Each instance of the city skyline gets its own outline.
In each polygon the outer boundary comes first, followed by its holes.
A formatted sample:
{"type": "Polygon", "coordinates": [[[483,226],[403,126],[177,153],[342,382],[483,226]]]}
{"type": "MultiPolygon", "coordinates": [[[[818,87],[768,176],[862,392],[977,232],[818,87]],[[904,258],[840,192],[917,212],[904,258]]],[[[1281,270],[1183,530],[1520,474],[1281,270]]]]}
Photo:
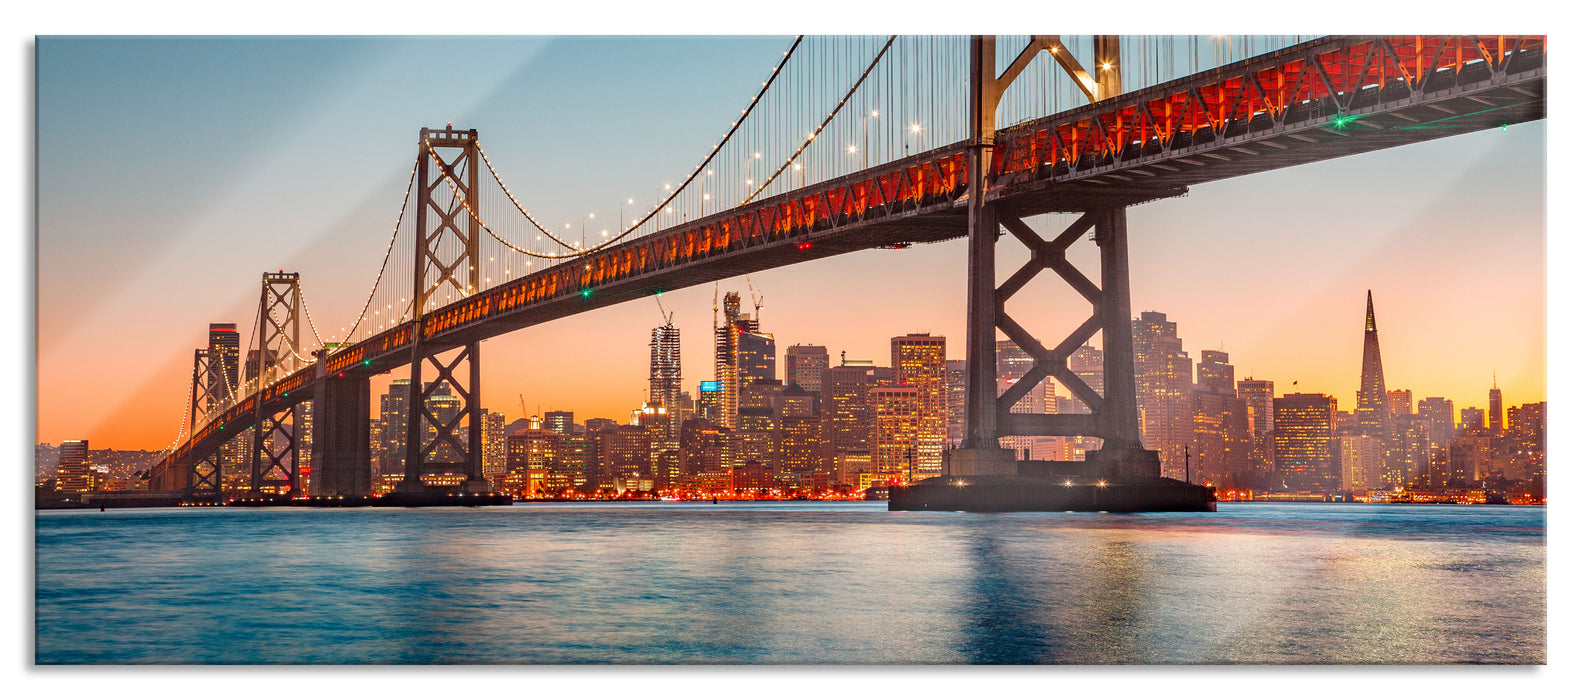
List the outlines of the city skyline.
{"type": "MultiPolygon", "coordinates": [[[[1195,187],[1188,196],[1132,209],[1132,314],[1160,310],[1179,323],[1186,352],[1224,348],[1239,375],[1335,396],[1350,411],[1358,362],[1357,297],[1375,291],[1390,388],[1447,397],[1459,407],[1483,405],[1489,372],[1498,372],[1506,406],[1545,401],[1542,162],[1546,127],[1539,122],[1195,187]]],[[[616,202],[657,186],[694,155],[679,143],[708,143],[707,128],[662,147],[621,142],[637,163],[607,190],[591,172],[578,188],[555,184],[533,170],[574,164],[560,145],[546,146],[518,118],[522,106],[500,95],[541,68],[601,48],[595,38],[516,41],[539,52],[515,74],[461,87],[479,106],[444,116],[397,108],[371,128],[339,133],[332,142],[353,158],[289,184],[357,203],[254,217],[286,184],[263,187],[294,149],[313,147],[264,119],[238,124],[236,137],[284,149],[269,157],[230,152],[258,177],[239,190],[215,186],[208,219],[158,233],[103,218],[124,204],[156,220],[175,205],[87,174],[127,162],[136,149],[94,138],[93,109],[56,122],[51,113],[83,98],[87,69],[40,41],[38,442],[82,438],[124,449],[158,449],[173,439],[184,407],[191,348],[202,346],[207,323],[246,323],[254,312],[258,273],[279,268],[302,272],[305,297],[326,332],[352,311],[375,270],[378,238],[386,235],[417,128],[451,122],[478,129],[504,176],[547,221],[576,220],[586,208],[613,219],[616,202]],[[167,295],[206,290],[154,319],[127,312],[132,299],[160,286],[162,274],[192,281],[167,295]],[[277,250],[261,246],[258,226],[296,230],[277,250]],[[98,334],[117,339],[115,354],[91,341],[98,334]],[[125,250],[126,240],[148,240],[147,252],[125,250]],[[64,260],[87,245],[90,254],[64,260]]],[[[831,356],[884,361],[890,337],[919,331],[947,338],[947,360],[962,357],[966,244],[958,240],[900,251],[868,251],[756,274],[753,281],[766,300],[761,318],[779,346],[823,344],[831,356]]],[[[646,398],[650,331],[661,319],[651,302],[638,300],[484,342],[483,404],[510,415],[518,393],[539,404],[621,419],[646,398]]],[[[707,285],[665,292],[682,334],[682,386],[714,377],[706,333],[712,287],[707,285]]],[[[1074,293],[1038,294],[1042,278],[1009,306],[1036,336],[1053,343],[1086,314],[1074,293]]],[[[697,57],[711,93],[686,109],[703,123],[737,108],[738,86],[761,68],[711,65],[697,57]]],[[[145,166],[168,175],[196,167],[221,182],[251,171],[184,150],[145,166]]],[[[361,61],[391,69],[426,41],[350,41],[361,61]]],[[[778,55],[779,39],[644,40],[685,60],[687,42],[723,41],[778,55]]],[[[124,96],[131,113],[160,124],[159,91],[150,96],[124,96]]],[[[345,103],[320,94],[331,106],[296,118],[346,124],[345,103]]],[[[360,65],[320,40],[317,59],[350,71],[360,65]]],[[[155,40],[149,53],[122,56],[133,66],[183,51],[155,40]]],[[[998,263],[1002,278],[1023,261],[1004,247],[998,263]]],[[[214,108],[188,102],[189,120],[214,120],[214,108]]],[[[1091,273],[1094,254],[1079,244],[1072,261],[1091,273]]],[[[1072,219],[1056,215],[1034,220],[1046,234],[1072,219]]],[[[639,89],[641,68],[629,67],[616,84],[639,89]]],[[[199,68],[192,73],[165,90],[204,84],[199,68]]],[[[479,42],[490,50],[509,54],[504,40],[479,42]]],[[[246,51],[269,54],[271,42],[251,42],[246,51]]],[[[722,282],[721,291],[746,291],[744,282],[722,282]]],[[[376,395],[401,371],[374,380],[376,395]]],[[[89,41],[96,54],[114,40],[89,41]]]]}

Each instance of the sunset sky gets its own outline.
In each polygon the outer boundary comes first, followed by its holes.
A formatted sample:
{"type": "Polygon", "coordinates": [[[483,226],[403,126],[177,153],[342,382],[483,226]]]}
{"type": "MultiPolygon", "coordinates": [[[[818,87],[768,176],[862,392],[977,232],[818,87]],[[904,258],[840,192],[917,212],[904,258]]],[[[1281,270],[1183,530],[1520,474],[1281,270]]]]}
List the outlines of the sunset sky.
{"type": "MultiPolygon", "coordinates": [[[[420,126],[476,128],[501,176],[534,215],[547,223],[574,222],[591,210],[614,219],[617,202],[642,197],[693,164],[718,138],[721,121],[738,112],[791,39],[747,38],[163,39],[39,39],[37,46],[37,441],[89,438],[94,447],[157,449],[171,443],[183,414],[193,349],[204,345],[209,322],[237,322],[245,332],[256,311],[259,273],[281,269],[303,273],[303,292],[322,331],[353,321],[379,266],[412,163],[420,126]]],[[[1202,349],[1224,349],[1241,377],[1274,380],[1279,391],[1328,392],[1350,411],[1359,382],[1365,295],[1374,292],[1387,387],[1483,407],[1495,372],[1507,406],[1545,400],[1545,121],[1538,122],[1199,186],[1186,196],[1130,209],[1132,312],[1161,311],[1176,323],[1194,362],[1202,349]]],[[[870,251],[754,274],[753,285],[763,294],[762,327],[776,336],[778,356],[795,343],[825,345],[832,355],[889,363],[889,338],[921,330],[946,336],[948,357],[962,358],[965,323],[965,240],[897,251],[870,251]]],[[[539,409],[622,419],[646,397],[649,331],[662,320],[653,300],[639,300],[520,331],[483,343],[483,404],[512,420],[539,409]]],[[[1010,303],[1009,313],[1051,346],[1087,316],[1079,296],[1044,274],[1010,303]]],[[[712,285],[665,293],[681,332],[685,390],[713,377],[709,332],[712,285]]],[[[1027,259],[1008,236],[999,247],[1002,278],[1027,259]]],[[[1096,280],[1096,251],[1083,241],[1073,257],[1096,280]]],[[[1073,217],[1049,216],[1033,223],[1049,235],[1073,217]]],[[[739,277],[719,284],[720,292],[748,290],[739,277]]],[[[389,376],[374,378],[375,408],[389,376]]]]}

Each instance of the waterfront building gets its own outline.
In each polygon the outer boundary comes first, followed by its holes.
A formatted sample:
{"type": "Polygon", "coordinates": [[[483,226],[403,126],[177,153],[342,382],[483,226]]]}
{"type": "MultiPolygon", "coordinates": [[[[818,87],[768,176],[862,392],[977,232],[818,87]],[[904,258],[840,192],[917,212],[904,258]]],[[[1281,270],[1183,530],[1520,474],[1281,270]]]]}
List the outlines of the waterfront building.
{"type": "Polygon", "coordinates": [[[1547,402],[1539,402],[1509,407],[1506,436],[1514,451],[1518,456],[1530,478],[1546,480],[1546,424],[1547,402]]]}
{"type": "Polygon", "coordinates": [[[56,489],[61,491],[84,492],[94,490],[94,476],[92,467],[89,463],[89,440],[66,440],[61,443],[59,454],[59,461],[56,468],[56,489]]]}
{"type": "Polygon", "coordinates": [[[640,490],[629,486],[647,479],[651,485],[651,448],[649,432],[640,426],[618,425],[600,429],[592,434],[597,486],[614,490],[640,490]]]}
{"type": "Polygon", "coordinates": [[[1237,397],[1229,386],[1231,374],[1215,389],[1197,389],[1192,392],[1191,405],[1193,420],[1193,430],[1190,448],[1191,459],[1187,476],[1191,482],[1224,485],[1231,482],[1233,475],[1243,475],[1251,470],[1250,450],[1251,438],[1248,432],[1248,411],[1245,401],[1237,397]]]}
{"type": "Polygon", "coordinates": [[[874,415],[873,469],[876,476],[888,482],[909,483],[914,480],[919,464],[919,435],[921,420],[920,390],[913,386],[874,387],[870,392],[874,415]]]}
{"type": "Polygon", "coordinates": [[[917,443],[916,447],[917,461],[913,468],[912,481],[942,474],[942,456],[946,438],[947,411],[946,407],[945,338],[924,333],[914,333],[891,338],[892,368],[897,385],[915,387],[917,391],[918,413],[917,443]]]}
{"type": "Polygon", "coordinates": [[[1159,451],[1162,476],[1180,479],[1185,477],[1185,453],[1192,440],[1191,394],[1193,385],[1192,360],[1182,349],[1182,340],[1177,335],[1176,323],[1168,321],[1164,313],[1144,311],[1133,322],[1133,341],[1137,399],[1143,447],[1159,451]]]}
{"type": "Polygon", "coordinates": [[[1384,443],[1376,437],[1358,434],[1336,436],[1332,446],[1342,491],[1351,493],[1390,487],[1384,478],[1384,443]]]}
{"type": "Polygon", "coordinates": [[[1273,426],[1273,401],[1275,393],[1274,382],[1267,380],[1256,380],[1249,377],[1237,383],[1237,396],[1245,402],[1248,408],[1248,416],[1250,431],[1250,442],[1249,459],[1251,467],[1266,472],[1272,470],[1274,465],[1271,437],[1273,426]]]}
{"type": "Polygon", "coordinates": [[[1331,453],[1331,443],[1335,433],[1336,400],[1330,396],[1312,393],[1293,393],[1274,399],[1274,423],[1272,436],[1277,470],[1286,491],[1320,493],[1334,491],[1339,485],[1331,453]]]}
{"type": "Polygon", "coordinates": [[[729,434],[727,430],[700,419],[691,419],[683,422],[679,447],[679,466],[683,482],[693,486],[707,488],[705,483],[719,484],[725,477],[730,463],[729,454],[729,434]]]}
{"type": "Polygon", "coordinates": [[[483,414],[484,430],[482,438],[483,461],[482,465],[484,477],[505,473],[507,469],[505,415],[501,413],[484,410],[483,414]]]}
{"type": "Polygon", "coordinates": [[[833,452],[852,451],[871,451],[874,427],[870,393],[878,384],[880,374],[870,361],[848,361],[843,356],[841,365],[830,368],[825,391],[825,415],[831,426],[825,433],[833,452]]]}
{"type": "Polygon", "coordinates": [[[386,393],[380,397],[380,415],[378,426],[380,450],[377,454],[378,472],[382,474],[405,474],[406,440],[406,425],[409,411],[410,389],[410,379],[394,379],[390,383],[386,393]]]}
{"type": "Polygon", "coordinates": [[[966,397],[967,370],[965,360],[946,360],[946,381],[947,443],[952,447],[958,447],[965,437],[966,397]]]}

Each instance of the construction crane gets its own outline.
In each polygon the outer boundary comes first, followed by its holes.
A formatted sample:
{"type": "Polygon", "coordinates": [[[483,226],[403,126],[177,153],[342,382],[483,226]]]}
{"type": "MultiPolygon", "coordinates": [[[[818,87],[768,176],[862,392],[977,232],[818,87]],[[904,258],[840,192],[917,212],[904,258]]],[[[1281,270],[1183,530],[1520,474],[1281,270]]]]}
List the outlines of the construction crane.
{"type": "Polygon", "coordinates": [[[519,393],[519,400],[524,416],[524,420],[531,420],[527,412],[525,404],[525,399],[522,394],[519,393]]]}
{"type": "Polygon", "coordinates": [[[754,321],[759,320],[759,311],[763,303],[764,298],[758,294],[753,286],[749,274],[746,279],[749,290],[749,292],[754,308],[754,313],[753,317],[754,321]]]}
{"type": "Polygon", "coordinates": [[[664,326],[671,326],[674,313],[674,310],[667,310],[660,299],[661,293],[656,293],[655,295],[656,303],[665,322],[664,326]]]}

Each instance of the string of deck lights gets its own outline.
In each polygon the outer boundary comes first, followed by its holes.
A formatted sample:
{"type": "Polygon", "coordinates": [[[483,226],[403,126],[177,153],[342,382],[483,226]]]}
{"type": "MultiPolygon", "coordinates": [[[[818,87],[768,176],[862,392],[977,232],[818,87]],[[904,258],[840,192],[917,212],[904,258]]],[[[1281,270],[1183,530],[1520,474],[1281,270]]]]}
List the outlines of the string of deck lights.
{"type": "Polygon", "coordinates": [[[356,329],[364,319],[377,292],[380,283],[387,268],[404,219],[404,214],[411,199],[411,195],[419,165],[415,161],[409,177],[409,181],[387,249],[378,275],[371,288],[362,311],[339,343],[343,344],[354,335],[356,329]]]}
{"type": "MultiPolygon", "coordinates": [[[[670,190],[670,195],[657,205],[646,215],[615,236],[592,247],[584,248],[562,240],[532,217],[514,196],[485,154],[480,144],[476,144],[480,157],[513,206],[539,231],[556,243],[575,252],[562,254],[546,254],[523,249],[506,240],[495,232],[478,214],[461,194],[459,187],[430,142],[425,138],[424,145],[430,156],[440,168],[440,174],[454,195],[468,212],[470,218],[499,243],[518,253],[541,259],[562,260],[584,256],[616,244],[637,231],[661,211],[668,211],[670,206],[683,190],[695,180],[698,175],[706,169],[733,135],[740,129],[768,91],[805,38],[800,34],[782,55],[782,59],[772,71],[768,81],[761,82],[761,87],[739,119],[732,122],[731,127],[694,170],[678,187],[670,190]]],[[[872,63],[858,81],[859,85],[872,69],[872,63]]],[[[883,49],[874,60],[874,64],[884,55],[883,49]]],[[[784,165],[777,174],[784,170],[784,165]]],[[[885,50],[890,46],[888,41],[885,50]]],[[[841,105],[846,104],[843,98],[841,105]]]]}
{"type": "Polygon", "coordinates": [[[662,211],[667,211],[669,206],[692,181],[708,166],[730,138],[749,117],[779,76],[786,63],[790,61],[797,48],[801,45],[804,35],[797,35],[790,48],[783,53],[782,61],[772,70],[769,80],[762,82],[760,91],[754,96],[748,108],[743,110],[741,118],[732,122],[730,128],[722,137],[721,141],[713,147],[709,154],[679,186],[672,190],[669,196],[655,206],[646,216],[613,239],[587,252],[592,252],[618,241],[635,231],[662,211]]]}

